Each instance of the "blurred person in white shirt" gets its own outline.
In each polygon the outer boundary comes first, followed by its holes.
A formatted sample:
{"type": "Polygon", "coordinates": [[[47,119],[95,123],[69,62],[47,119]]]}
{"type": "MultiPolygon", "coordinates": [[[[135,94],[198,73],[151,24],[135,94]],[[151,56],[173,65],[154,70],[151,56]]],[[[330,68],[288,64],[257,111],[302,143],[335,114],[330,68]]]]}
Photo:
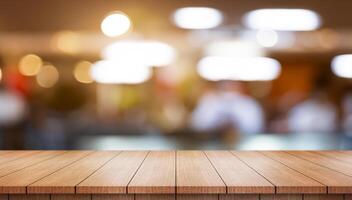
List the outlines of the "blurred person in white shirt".
{"type": "Polygon", "coordinates": [[[192,128],[198,132],[206,133],[213,132],[217,132],[227,128],[233,129],[237,132],[245,134],[253,134],[263,132],[264,120],[263,111],[261,107],[257,102],[257,101],[243,92],[243,86],[237,82],[221,82],[216,90],[209,91],[201,98],[192,114],[191,124],[192,128]]]}
{"type": "Polygon", "coordinates": [[[352,93],[348,93],[344,98],[342,103],[343,115],[343,122],[342,127],[344,132],[348,135],[352,136],[352,93]]]}
{"type": "Polygon", "coordinates": [[[298,104],[292,108],[289,112],[288,119],[288,125],[291,132],[307,132],[328,133],[332,133],[337,131],[337,110],[333,103],[329,99],[327,92],[329,83],[326,77],[319,77],[315,85],[315,88],[312,93],[311,97],[298,104]]]}

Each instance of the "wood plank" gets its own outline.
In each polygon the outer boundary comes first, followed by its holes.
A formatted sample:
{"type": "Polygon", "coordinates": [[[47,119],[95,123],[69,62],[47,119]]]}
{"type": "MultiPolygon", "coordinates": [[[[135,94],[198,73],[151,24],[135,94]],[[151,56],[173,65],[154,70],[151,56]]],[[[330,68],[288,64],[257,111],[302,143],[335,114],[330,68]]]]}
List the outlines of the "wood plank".
{"type": "Polygon", "coordinates": [[[150,194],[151,193],[163,194],[168,193],[175,193],[176,181],[175,173],[176,173],[175,165],[176,157],[176,151],[155,151],[149,153],[145,160],[136,174],[133,178],[131,182],[128,186],[128,193],[150,194]]]}
{"type": "Polygon", "coordinates": [[[304,200],[344,200],[344,196],[342,195],[326,194],[317,194],[313,195],[311,194],[307,195],[308,194],[304,195],[304,200]]]}
{"type": "Polygon", "coordinates": [[[9,162],[4,163],[0,165],[0,177],[7,175],[14,172],[25,168],[30,166],[41,162],[48,159],[52,158],[61,154],[65,153],[65,151],[40,151],[40,152],[33,154],[28,155],[19,159],[14,160],[9,162]]]}
{"type": "Polygon", "coordinates": [[[326,187],[320,183],[292,169],[257,152],[250,152],[252,151],[244,152],[233,152],[232,153],[242,160],[276,186],[276,193],[326,193],[327,191],[326,187]]]}
{"type": "Polygon", "coordinates": [[[44,177],[76,161],[91,153],[91,151],[71,151],[60,155],[44,161],[28,167],[0,178],[0,193],[26,193],[26,186],[27,186],[44,177]]]}
{"type": "Polygon", "coordinates": [[[220,199],[217,197],[220,195],[214,194],[177,194],[176,199],[179,200],[216,200],[220,199]]]}
{"type": "Polygon", "coordinates": [[[303,200],[303,196],[299,194],[276,194],[272,195],[271,193],[271,195],[263,194],[264,195],[260,195],[260,200],[303,200]]]}
{"type": "Polygon", "coordinates": [[[148,153],[147,151],[129,151],[127,152],[123,152],[114,158],[101,168],[81,183],[76,187],[76,193],[94,193],[96,194],[101,193],[109,194],[107,193],[127,193],[127,186],[130,181],[145,158],[148,153]]]}
{"type": "Polygon", "coordinates": [[[226,193],[226,187],[225,185],[203,152],[199,151],[177,151],[176,172],[177,187],[176,189],[177,193],[226,193]]]}
{"type": "Polygon", "coordinates": [[[91,200],[91,195],[83,194],[53,194],[52,196],[51,194],[51,199],[49,200],[91,200]]]}
{"type": "Polygon", "coordinates": [[[328,186],[328,193],[342,193],[340,194],[348,193],[352,193],[352,177],[343,174],[322,166],[321,166],[300,158],[284,152],[272,151],[268,152],[264,151],[261,153],[277,161],[282,163],[287,166],[307,176],[312,178],[317,181],[327,186],[328,186]]]}
{"type": "Polygon", "coordinates": [[[219,200],[260,200],[258,194],[220,194],[219,196],[219,200]]]}
{"type": "Polygon", "coordinates": [[[52,194],[63,193],[68,194],[75,193],[75,186],[77,185],[89,176],[115,156],[119,153],[115,151],[99,151],[93,153],[69,166],[59,170],[52,174],[32,184],[27,187],[27,193],[48,193],[52,194]]]}
{"type": "Polygon", "coordinates": [[[324,156],[339,160],[345,162],[352,163],[352,154],[348,152],[351,152],[349,151],[314,151],[317,153],[324,156]]]}
{"type": "Polygon", "coordinates": [[[6,194],[1,194],[0,196],[0,200],[8,200],[9,197],[8,196],[10,195],[6,194]]]}
{"type": "Polygon", "coordinates": [[[344,200],[352,200],[352,195],[351,194],[348,194],[344,195],[344,200]]]}
{"type": "Polygon", "coordinates": [[[318,165],[326,167],[339,172],[343,173],[347,175],[352,176],[352,165],[349,163],[332,158],[325,156],[322,155],[315,152],[309,151],[286,151],[292,155],[296,156],[314,163],[318,165]]]}
{"type": "Polygon", "coordinates": [[[39,151],[1,151],[0,156],[0,165],[4,163],[12,161],[35,153],[39,153],[39,151]]]}
{"type": "Polygon", "coordinates": [[[92,200],[134,200],[134,195],[132,194],[93,194],[92,196],[92,200]]]}
{"type": "Polygon", "coordinates": [[[135,196],[135,200],[175,200],[176,198],[175,194],[136,194],[135,196]]]}
{"type": "Polygon", "coordinates": [[[9,200],[50,200],[50,195],[48,194],[36,194],[32,195],[22,194],[10,194],[9,196],[9,200]]]}
{"type": "Polygon", "coordinates": [[[250,168],[244,163],[228,151],[206,151],[205,153],[225,183],[227,187],[227,193],[257,193],[255,194],[262,193],[275,193],[275,187],[268,181],[252,169],[250,168]]]}

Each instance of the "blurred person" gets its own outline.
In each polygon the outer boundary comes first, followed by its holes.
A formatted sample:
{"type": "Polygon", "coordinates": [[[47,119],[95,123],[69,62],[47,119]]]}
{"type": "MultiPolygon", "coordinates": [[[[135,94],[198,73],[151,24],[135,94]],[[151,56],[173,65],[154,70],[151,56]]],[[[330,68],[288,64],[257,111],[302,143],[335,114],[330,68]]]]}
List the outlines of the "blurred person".
{"type": "Polygon", "coordinates": [[[343,113],[343,122],[342,127],[345,133],[348,135],[352,136],[352,93],[348,93],[344,98],[342,103],[343,113]]]}
{"type": "Polygon", "coordinates": [[[21,135],[22,134],[21,130],[26,113],[27,107],[26,103],[23,97],[15,91],[7,89],[0,82],[0,131],[1,137],[0,144],[2,148],[7,149],[14,149],[23,148],[23,143],[21,135]]]}
{"type": "Polygon", "coordinates": [[[191,125],[197,132],[219,132],[226,129],[231,129],[244,134],[253,134],[263,132],[264,120],[263,110],[256,100],[251,97],[246,95],[243,90],[243,86],[239,83],[222,82],[216,90],[208,91],[200,100],[192,114],[191,125]]]}
{"type": "Polygon", "coordinates": [[[315,87],[310,97],[302,102],[296,105],[289,111],[288,122],[289,128],[291,132],[320,132],[329,133],[333,132],[337,130],[337,109],[329,99],[327,92],[327,87],[329,84],[325,77],[319,77],[316,82],[315,87]]]}

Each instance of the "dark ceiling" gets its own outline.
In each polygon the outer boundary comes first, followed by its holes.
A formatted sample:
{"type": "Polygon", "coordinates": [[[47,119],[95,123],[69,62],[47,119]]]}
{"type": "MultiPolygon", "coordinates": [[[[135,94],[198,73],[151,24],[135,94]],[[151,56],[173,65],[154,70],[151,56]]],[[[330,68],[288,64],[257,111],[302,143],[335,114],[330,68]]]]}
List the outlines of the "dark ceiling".
{"type": "Polygon", "coordinates": [[[352,29],[352,0],[215,0],[211,1],[203,0],[0,0],[0,31],[55,31],[65,29],[85,31],[98,31],[103,17],[108,13],[115,10],[121,10],[128,14],[132,19],[137,30],[146,29],[171,29],[175,27],[170,23],[170,15],[176,8],[186,6],[209,6],[217,8],[223,11],[226,17],[226,24],[240,25],[241,16],[248,11],[255,9],[272,7],[285,8],[305,8],[315,10],[322,16],[323,22],[323,27],[342,29],[352,29]]]}

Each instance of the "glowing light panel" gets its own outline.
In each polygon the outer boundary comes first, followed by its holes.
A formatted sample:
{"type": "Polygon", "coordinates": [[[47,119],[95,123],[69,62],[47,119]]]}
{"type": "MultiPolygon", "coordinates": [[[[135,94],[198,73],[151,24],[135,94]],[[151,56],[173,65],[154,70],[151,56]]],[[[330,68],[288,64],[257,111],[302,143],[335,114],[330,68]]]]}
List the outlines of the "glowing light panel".
{"type": "Polygon", "coordinates": [[[280,63],[276,60],[271,58],[263,57],[205,57],[200,60],[198,64],[197,69],[199,75],[205,79],[213,81],[228,80],[251,81],[267,81],[272,80],[278,77],[280,73],[281,69],[280,63]]]}
{"type": "Polygon", "coordinates": [[[334,57],[334,58],[331,65],[333,73],[338,76],[340,77],[347,78],[352,78],[352,54],[343,54],[345,55],[341,55],[334,57]]]}
{"type": "Polygon", "coordinates": [[[176,56],[176,52],[174,48],[167,44],[162,42],[149,40],[140,40],[142,41],[134,40],[126,40],[122,41],[119,41],[109,45],[104,49],[102,53],[102,57],[107,60],[125,60],[125,62],[134,62],[140,65],[144,65],[157,67],[169,65],[174,61],[176,56]]]}
{"type": "Polygon", "coordinates": [[[151,69],[148,67],[130,62],[119,61],[103,60],[104,61],[99,61],[93,64],[91,71],[91,75],[95,81],[99,83],[112,84],[137,84],[142,83],[149,79],[151,75],[151,69]]]}
{"type": "Polygon", "coordinates": [[[222,13],[218,10],[213,8],[203,7],[184,7],[186,8],[181,8],[176,10],[173,16],[173,20],[176,25],[181,28],[188,29],[208,29],[213,28],[221,24],[221,23],[223,19],[222,13]]]}
{"type": "Polygon", "coordinates": [[[318,29],[321,23],[320,16],[315,12],[310,10],[302,9],[261,9],[252,11],[245,15],[243,21],[246,26],[252,29],[268,29],[286,31],[308,31],[318,29]]]}

